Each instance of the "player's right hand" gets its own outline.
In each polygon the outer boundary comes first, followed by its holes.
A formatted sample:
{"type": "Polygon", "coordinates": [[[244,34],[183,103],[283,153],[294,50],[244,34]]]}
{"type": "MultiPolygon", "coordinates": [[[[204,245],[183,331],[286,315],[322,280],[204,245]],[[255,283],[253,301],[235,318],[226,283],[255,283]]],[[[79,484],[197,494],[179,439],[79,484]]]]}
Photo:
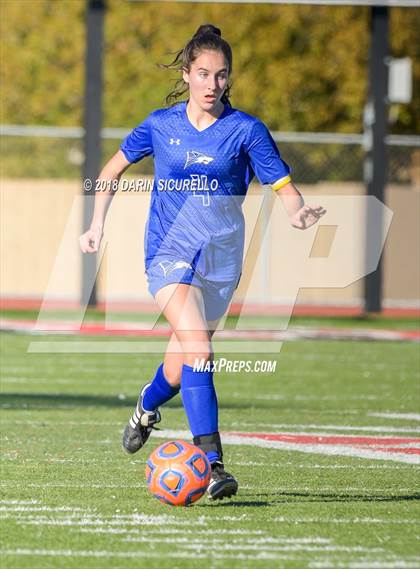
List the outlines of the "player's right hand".
{"type": "Polygon", "coordinates": [[[102,237],[103,233],[101,226],[96,228],[91,228],[82,235],[80,236],[79,241],[81,249],[83,253],[94,253],[98,251],[102,237]]]}

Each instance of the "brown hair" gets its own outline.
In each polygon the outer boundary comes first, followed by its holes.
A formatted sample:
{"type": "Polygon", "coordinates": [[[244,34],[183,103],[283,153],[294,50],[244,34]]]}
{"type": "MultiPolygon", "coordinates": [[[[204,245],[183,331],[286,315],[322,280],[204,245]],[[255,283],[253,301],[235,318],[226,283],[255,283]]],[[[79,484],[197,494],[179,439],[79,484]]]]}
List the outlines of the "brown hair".
{"type": "MultiPolygon", "coordinates": [[[[174,60],[168,64],[160,64],[160,67],[167,69],[174,69],[180,71],[185,70],[189,71],[192,63],[199,56],[202,51],[206,50],[221,51],[226,59],[229,75],[232,71],[232,51],[230,45],[221,36],[221,30],[210,24],[204,24],[199,27],[194,35],[184,47],[176,53],[174,60]]],[[[176,82],[173,90],[169,93],[165,99],[167,104],[174,103],[182,95],[188,91],[188,86],[181,76],[176,82]]],[[[230,90],[231,86],[228,84],[220,100],[224,103],[229,103],[230,90]]]]}

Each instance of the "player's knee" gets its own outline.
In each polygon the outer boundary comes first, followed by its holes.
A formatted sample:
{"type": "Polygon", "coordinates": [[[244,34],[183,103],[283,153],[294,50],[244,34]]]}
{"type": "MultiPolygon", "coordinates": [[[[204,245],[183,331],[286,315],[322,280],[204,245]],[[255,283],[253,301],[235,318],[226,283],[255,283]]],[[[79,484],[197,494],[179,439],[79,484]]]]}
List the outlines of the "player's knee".
{"type": "Polygon", "coordinates": [[[204,351],[198,351],[192,354],[189,354],[192,360],[197,361],[201,361],[205,363],[212,360],[213,359],[213,355],[210,351],[206,351],[202,350],[204,351]]]}
{"type": "Polygon", "coordinates": [[[199,342],[195,343],[189,343],[188,347],[185,351],[184,363],[191,366],[195,366],[195,362],[199,361],[205,363],[213,359],[213,352],[212,347],[210,342],[199,342]]]}

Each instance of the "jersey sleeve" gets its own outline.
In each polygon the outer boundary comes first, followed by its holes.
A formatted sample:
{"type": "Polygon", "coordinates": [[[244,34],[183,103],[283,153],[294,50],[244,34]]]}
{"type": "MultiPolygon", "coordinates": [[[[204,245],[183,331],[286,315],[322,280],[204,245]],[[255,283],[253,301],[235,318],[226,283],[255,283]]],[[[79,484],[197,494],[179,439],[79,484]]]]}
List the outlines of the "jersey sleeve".
{"type": "Polygon", "coordinates": [[[147,156],[153,154],[153,147],[151,127],[151,116],[149,115],[141,124],[134,128],[121,144],[120,147],[126,158],[131,163],[135,163],[147,156]]]}
{"type": "Polygon", "coordinates": [[[257,121],[251,129],[248,141],[247,150],[251,166],[261,184],[268,184],[275,186],[279,183],[287,183],[290,179],[291,170],[287,163],[281,158],[279,151],[270,133],[267,128],[261,121],[257,121]]]}

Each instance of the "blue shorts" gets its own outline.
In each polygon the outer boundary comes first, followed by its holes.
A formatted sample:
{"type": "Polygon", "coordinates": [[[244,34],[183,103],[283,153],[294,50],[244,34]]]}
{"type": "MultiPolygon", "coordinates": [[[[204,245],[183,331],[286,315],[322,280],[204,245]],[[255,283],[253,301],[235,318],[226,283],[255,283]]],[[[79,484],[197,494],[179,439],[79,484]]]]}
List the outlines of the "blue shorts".
{"type": "Polygon", "coordinates": [[[232,281],[211,281],[204,278],[186,261],[165,259],[160,262],[153,262],[146,271],[149,292],[154,296],[162,288],[170,284],[179,283],[192,285],[200,288],[203,296],[206,321],[216,320],[222,316],[226,311],[239,281],[239,278],[232,281]]]}

